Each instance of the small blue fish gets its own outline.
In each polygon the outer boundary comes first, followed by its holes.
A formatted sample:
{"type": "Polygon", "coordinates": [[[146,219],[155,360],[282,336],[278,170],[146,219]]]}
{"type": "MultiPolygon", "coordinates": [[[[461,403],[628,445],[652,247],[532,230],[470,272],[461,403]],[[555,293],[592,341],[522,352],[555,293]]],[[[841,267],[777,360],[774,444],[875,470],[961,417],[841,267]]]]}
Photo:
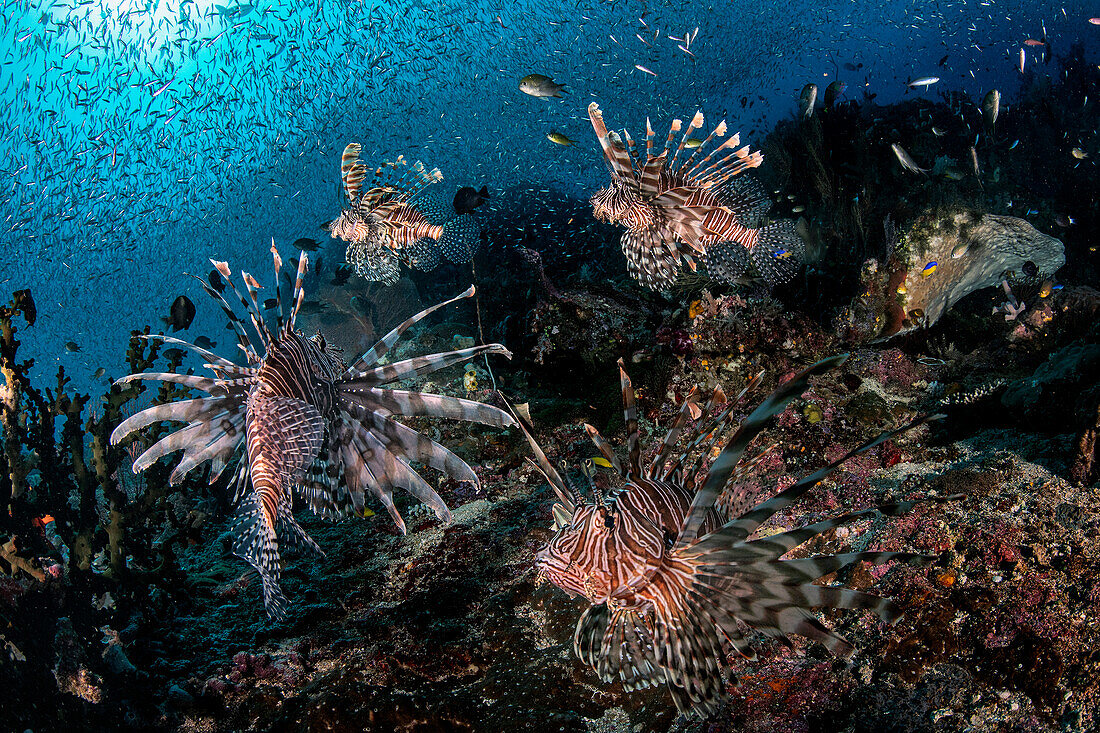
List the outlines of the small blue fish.
{"type": "Polygon", "coordinates": [[[921,274],[925,277],[930,276],[936,270],[938,266],[938,262],[934,261],[930,261],[923,269],[921,274]]]}
{"type": "Polygon", "coordinates": [[[773,253],[773,257],[776,259],[786,259],[791,257],[791,252],[785,249],[783,250],[779,250],[773,253]]]}

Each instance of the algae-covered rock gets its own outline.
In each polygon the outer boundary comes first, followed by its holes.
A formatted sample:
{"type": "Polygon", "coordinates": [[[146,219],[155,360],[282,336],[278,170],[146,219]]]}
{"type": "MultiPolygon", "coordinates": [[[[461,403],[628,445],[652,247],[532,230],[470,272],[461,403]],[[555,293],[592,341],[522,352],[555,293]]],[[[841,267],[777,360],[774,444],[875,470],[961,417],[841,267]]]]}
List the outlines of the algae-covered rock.
{"type": "Polygon", "coordinates": [[[1063,265],[1065,260],[1062,242],[1037,230],[1025,220],[1014,217],[954,209],[924,214],[914,221],[901,237],[889,261],[882,267],[872,261],[864,268],[862,293],[849,307],[839,323],[850,339],[886,338],[932,325],[959,300],[976,290],[997,285],[1010,273],[1022,273],[1025,263],[1032,261],[1040,274],[1051,275],[1063,265]]]}

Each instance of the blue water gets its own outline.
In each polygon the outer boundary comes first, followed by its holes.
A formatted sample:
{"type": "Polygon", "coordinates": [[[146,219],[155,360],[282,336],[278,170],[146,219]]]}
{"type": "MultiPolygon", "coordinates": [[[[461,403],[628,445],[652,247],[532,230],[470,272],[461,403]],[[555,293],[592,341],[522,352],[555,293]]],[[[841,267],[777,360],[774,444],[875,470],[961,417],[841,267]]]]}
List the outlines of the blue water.
{"type": "MultiPolygon", "coordinates": [[[[759,144],[772,125],[794,113],[799,88],[811,81],[823,88],[840,74],[850,99],[873,94],[881,105],[912,95],[960,91],[978,103],[988,88],[999,87],[1010,106],[1023,78],[1016,65],[1023,41],[1047,36],[1056,55],[1081,42],[1090,60],[1100,51],[1100,28],[1086,20],[1100,13],[1094,3],[961,2],[663,3],[283,3],[219,6],[209,2],[7,2],[0,22],[0,113],[1,283],[7,292],[30,287],[38,304],[39,323],[22,332],[23,355],[37,358],[35,379],[41,381],[62,365],[87,390],[99,365],[120,377],[129,330],[149,324],[157,328],[176,295],[189,293],[200,310],[189,334],[210,334],[228,356],[221,314],[184,273],[206,274],[210,256],[266,276],[271,240],[284,249],[298,237],[328,238],[317,226],[338,213],[339,155],[348,142],[359,141],[369,162],[403,156],[442,169],[446,186],[488,185],[493,191],[531,189],[520,207],[497,195],[492,204],[517,221],[532,216],[531,201],[585,197],[607,178],[586,114],[588,102],[598,100],[610,126],[641,131],[648,115],[658,130],[701,107],[711,124],[725,116],[747,142],[759,144]],[[518,79],[536,71],[567,85],[563,99],[537,99],[518,91],[518,79]],[[907,89],[906,81],[931,74],[942,80],[925,93],[907,89]],[[668,36],[682,37],[697,28],[690,57],[668,36]],[[567,134],[577,145],[565,148],[546,140],[550,131],[567,134]]],[[[1037,67],[1038,48],[1026,47],[1028,73],[1056,74],[1058,63],[1037,67]]],[[[342,248],[328,244],[326,259],[333,265],[342,248]]]]}

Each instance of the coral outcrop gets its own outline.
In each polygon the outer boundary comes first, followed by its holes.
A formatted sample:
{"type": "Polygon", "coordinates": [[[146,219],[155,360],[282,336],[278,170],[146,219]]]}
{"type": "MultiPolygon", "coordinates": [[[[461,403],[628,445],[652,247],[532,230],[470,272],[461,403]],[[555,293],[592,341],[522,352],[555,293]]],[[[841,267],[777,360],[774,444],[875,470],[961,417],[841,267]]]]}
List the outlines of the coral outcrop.
{"type": "Polygon", "coordinates": [[[1039,276],[1052,276],[1065,262],[1064,247],[1058,239],[1041,233],[1025,220],[1015,217],[986,214],[964,209],[947,209],[927,213],[917,218],[904,232],[885,264],[871,259],[864,264],[861,280],[863,290],[844,312],[838,322],[838,328],[850,340],[884,339],[933,325],[957,302],[974,291],[998,285],[1030,269],[1039,276]]]}

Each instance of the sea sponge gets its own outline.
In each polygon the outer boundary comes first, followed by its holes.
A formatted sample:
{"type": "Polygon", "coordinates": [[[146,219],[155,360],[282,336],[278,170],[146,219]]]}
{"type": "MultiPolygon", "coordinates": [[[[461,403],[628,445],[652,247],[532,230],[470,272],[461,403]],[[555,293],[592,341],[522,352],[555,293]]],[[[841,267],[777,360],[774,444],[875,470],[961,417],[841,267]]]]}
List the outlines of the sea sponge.
{"type": "Polygon", "coordinates": [[[1027,261],[1034,263],[1040,273],[1051,275],[1065,263],[1062,241],[1040,232],[1023,219],[959,209],[949,209],[926,213],[919,217],[907,228],[886,266],[865,268],[862,294],[853,301],[839,325],[858,341],[867,338],[883,339],[933,325],[955,303],[975,290],[998,285],[1010,272],[1021,273],[1027,261]]]}

